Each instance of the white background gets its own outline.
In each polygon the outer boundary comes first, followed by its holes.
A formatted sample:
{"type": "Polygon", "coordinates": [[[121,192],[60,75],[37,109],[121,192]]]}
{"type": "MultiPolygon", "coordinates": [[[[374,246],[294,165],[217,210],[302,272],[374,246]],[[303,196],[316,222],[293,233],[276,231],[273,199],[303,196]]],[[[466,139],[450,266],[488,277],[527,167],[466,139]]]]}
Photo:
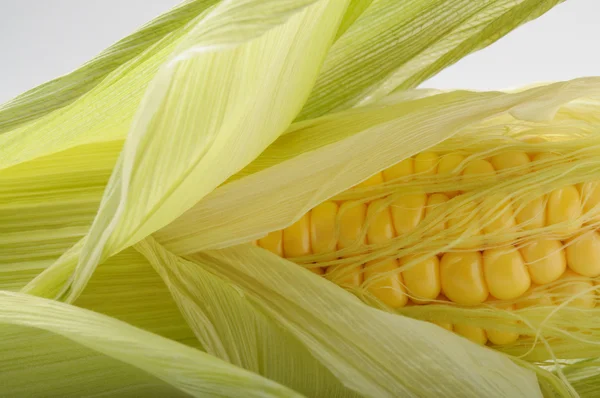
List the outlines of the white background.
{"type": "MultiPolygon", "coordinates": [[[[178,4],[180,0],[0,0],[0,104],[22,92],[46,81],[71,71],[102,50],[159,14],[178,4]]],[[[465,58],[423,84],[424,87],[449,88],[465,88],[481,90],[511,88],[538,82],[565,80],[581,76],[600,75],[600,0],[568,0],[536,20],[517,29],[489,47],[465,58]]]]}

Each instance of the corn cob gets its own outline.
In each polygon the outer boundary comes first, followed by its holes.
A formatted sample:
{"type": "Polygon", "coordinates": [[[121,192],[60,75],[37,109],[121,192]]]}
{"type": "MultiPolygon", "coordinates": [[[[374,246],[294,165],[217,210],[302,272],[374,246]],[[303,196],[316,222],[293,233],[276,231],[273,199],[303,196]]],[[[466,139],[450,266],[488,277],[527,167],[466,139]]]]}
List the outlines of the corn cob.
{"type": "MultiPolygon", "coordinates": [[[[492,186],[502,180],[516,179],[546,167],[558,155],[507,149],[487,157],[455,152],[424,152],[377,173],[347,192],[351,195],[360,191],[374,194],[366,199],[330,200],[317,206],[288,228],[273,232],[255,243],[280,256],[297,260],[313,272],[324,275],[341,286],[357,291],[363,289],[379,302],[390,308],[444,301],[464,306],[475,306],[501,302],[500,307],[508,311],[531,305],[557,305],[568,295],[577,296],[569,305],[585,308],[595,307],[594,278],[600,276],[600,234],[596,231],[600,200],[600,183],[591,181],[561,186],[537,195],[521,197],[497,192],[489,196],[472,194],[485,191],[476,185],[492,186]],[[377,252],[391,242],[409,236],[423,223],[418,239],[435,239],[441,232],[455,231],[444,236],[452,243],[440,243],[440,249],[401,255],[387,253],[361,263],[351,259],[377,252]],[[409,182],[415,179],[432,184],[422,191],[397,189],[394,195],[376,194],[378,188],[409,182]],[[532,300],[527,296],[532,288],[539,285],[553,288],[554,299],[532,300]],[[461,182],[458,189],[435,190],[436,181],[461,182]],[[450,205],[462,200],[461,208],[450,205]],[[573,283],[560,283],[575,278],[573,283]]],[[[509,344],[520,338],[518,333],[484,329],[466,325],[435,322],[480,344],[509,344]]]]}

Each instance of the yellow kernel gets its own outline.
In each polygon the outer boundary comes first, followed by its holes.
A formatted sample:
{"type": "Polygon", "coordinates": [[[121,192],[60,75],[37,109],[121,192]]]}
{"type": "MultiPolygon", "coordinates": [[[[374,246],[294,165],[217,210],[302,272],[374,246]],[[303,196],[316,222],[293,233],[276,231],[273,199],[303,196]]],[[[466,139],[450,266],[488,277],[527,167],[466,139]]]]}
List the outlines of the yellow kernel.
{"type": "Polygon", "coordinates": [[[532,282],[539,284],[545,284],[553,282],[559,279],[566,269],[566,257],[561,242],[557,240],[547,239],[535,239],[528,242],[520,249],[521,254],[527,265],[532,282]]]}
{"type": "Polygon", "coordinates": [[[368,291],[383,303],[392,308],[397,308],[402,307],[408,303],[408,297],[399,270],[399,265],[397,259],[386,259],[382,260],[376,260],[369,262],[365,265],[364,273],[365,281],[368,291]]]}
{"type": "Polygon", "coordinates": [[[481,345],[485,345],[487,341],[487,335],[485,331],[481,328],[469,325],[461,324],[454,324],[454,332],[468,339],[477,344],[481,345]]]}
{"type": "Polygon", "coordinates": [[[431,152],[422,152],[415,156],[414,164],[415,174],[428,175],[432,175],[436,174],[439,160],[439,156],[435,153],[431,152]]]}
{"type": "Polygon", "coordinates": [[[463,176],[467,177],[471,177],[476,176],[480,178],[483,177],[495,177],[496,171],[490,162],[486,160],[480,159],[476,159],[468,162],[463,172],[463,176]]]}
{"type": "Polygon", "coordinates": [[[366,216],[367,208],[366,204],[354,201],[348,201],[341,204],[339,208],[339,235],[338,244],[339,250],[357,245],[361,245],[365,243],[366,237],[362,234],[366,216]]]}
{"type": "Polygon", "coordinates": [[[561,223],[565,224],[555,231],[560,234],[568,234],[576,232],[581,226],[581,214],[582,210],[579,193],[575,187],[570,185],[554,190],[549,195],[546,209],[547,225],[553,225],[561,223]]]}
{"type": "Polygon", "coordinates": [[[290,258],[309,255],[311,254],[310,235],[310,213],[306,213],[296,222],[283,230],[283,248],[285,258],[290,258]]]}
{"type": "MultiPolygon", "coordinates": [[[[425,211],[425,217],[429,217],[438,207],[446,203],[450,199],[444,194],[436,193],[428,196],[425,211]]],[[[441,219],[439,223],[435,223],[428,231],[430,234],[434,234],[438,233],[442,231],[446,228],[446,223],[445,219],[441,219]]]]}
{"type": "MultiPolygon", "coordinates": [[[[408,300],[399,269],[399,262],[395,259],[383,259],[369,262],[365,265],[364,276],[368,291],[384,303],[392,308],[396,308],[404,306],[408,300]]],[[[394,232],[391,215],[389,208],[385,206],[385,201],[380,199],[372,202],[368,207],[367,216],[369,223],[367,230],[367,240],[369,244],[376,244],[386,242],[394,237],[394,232]]]]}
{"type": "Polygon", "coordinates": [[[529,289],[531,282],[529,274],[522,258],[518,250],[512,247],[485,250],[483,253],[483,265],[485,280],[491,295],[498,299],[505,300],[515,299],[523,294],[529,289]]]}
{"type": "Polygon", "coordinates": [[[520,168],[518,173],[522,174],[526,173],[530,160],[529,156],[523,151],[515,150],[511,150],[492,156],[490,160],[495,170],[499,170],[514,169],[520,168]]]}
{"type": "MultiPolygon", "coordinates": [[[[413,301],[418,302],[425,300],[433,300],[437,298],[441,291],[439,260],[437,256],[431,256],[406,269],[401,273],[407,290],[413,301]]],[[[415,256],[408,256],[400,259],[400,265],[404,266],[411,261],[415,260],[415,256]]]]}
{"type": "MultiPolygon", "coordinates": [[[[519,337],[519,333],[515,332],[495,329],[486,329],[486,333],[489,341],[493,344],[498,345],[505,345],[510,344],[516,341],[519,337]]],[[[511,304],[508,305],[504,304],[498,304],[494,306],[497,307],[495,308],[511,311],[515,309],[515,306],[511,304]]],[[[517,320],[507,320],[506,323],[510,325],[511,324],[517,325],[517,320]]]]}
{"type": "Polygon", "coordinates": [[[439,175],[443,175],[458,174],[460,165],[463,163],[466,158],[465,156],[457,153],[448,153],[450,154],[443,155],[440,159],[438,166],[438,171],[437,171],[439,175]]]}
{"type": "Polygon", "coordinates": [[[560,280],[562,283],[556,287],[551,291],[554,296],[554,300],[558,305],[566,301],[568,306],[586,309],[594,308],[596,304],[596,295],[593,281],[587,277],[583,277],[571,271],[567,271],[564,276],[560,280]]]}
{"type": "Polygon", "coordinates": [[[392,203],[390,207],[391,211],[394,229],[398,235],[406,234],[412,231],[419,223],[422,219],[425,211],[425,207],[427,200],[427,195],[423,193],[419,194],[410,194],[402,195],[392,203]]]}
{"type": "Polygon", "coordinates": [[[600,275],[600,233],[593,231],[589,231],[571,240],[566,247],[565,252],[566,250],[567,263],[570,269],[583,276],[594,277],[600,275]]]}
{"type": "Polygon", "coordinates": [[[283,257],[283,235],[282,230],[279,230],[271,232],[266,236],[258,240],[258,245],[263,248],[270,251],[278,256],[283,257]]]}
{"type": "Polygon", "coordinates": [[[373,175],[372,176],[356,185],[355,187],[359,188],[363,188],[367,187],[376,186],[384,183],[383,174],[380,172],[373,175]]]}
{"type": "Polygon", "coordinates": [[[400,162],[388,168],[383,171],[383,176],[385,181],[391,181],[399,179],[409,181],[414,173],[414,158],[406,158],[400,162]]]}
{"type": "Polygon", "coordinates": [[[347,265],[334,265],[327,267],[327,277],[333,282],[342,287],[357,288],[363,283],[363,267],[360,265],[347,265]]]}
{"type": "Polygon", "coordinates": [[[590,217],[592,222],[596,222],[600,221],[599,217],[600,215],[600,182],[596,181],[592,182],[589,182],[578,184],[577,187],[580,194],[583,209],[583,213],[590,217]]]}
{"type": "Polygon", "coordinates": [[[483,242],[480,214],[476,202],[467,202],[458,210],[450,214],[447,223],[447,229],[453,229],[452,236],[456,238],[461,238],[460,242],[456,244],[456,248],[461,249],[474,249],[480,247],[483,242]]]}
{"type": "Polygon", "coordinates": [[[499,194],[488,196],[482,203],[482,212],[485,222],[483,226],[483,230],[485,234],[500,233],[509,233],[515,231],[516,223],[513,211],[511,201],[504,199],[503,195],[499,194]]]}
{"type": "Polygon", "coordinates": [[[440,266],[440,277],[442,290],[445,296],[454,302],[463,305],[475,305],[484,302],[488,296],[488,289],[485,282],[483,270],[483,263],[481,253],[476,252],[469,252],[459,253],[449,252],[444,254],[441,259],[440,266]]]}
{"type": "Polygon", "coordinates": [[[505,345],[513,343],[519,339],[519,333],[493,329],[490,329],[485,331],[490,342],[496,345],[505,345]]]}
{"type": "MultiPolygon", "coordinates": [[[[312,250],[314,254],[323,254],[335,252],[337,247],[336,226],[336,219],[338,210],[338,206],[335,202],[327,201],[320,204],[311,210],[310,223],[310,238],[312,250]]],[[[332,257],[329,259],[333,259],[336,257],[332,257]]]]}
{"type": "Polygon", "coordinates": [[[453,331],[453,326],[452,324],[447,322],[442,322],[434,321],[431,323],[433,323],[440,327],[450,331],[453,331]]]}
{"type": "Polygon", "coordinates": [[[525,230],[530,230],[544,227],[546,223],[546,211],[544,197],[540,196],[533,199],[517,200],[515,204],[516,212],[515,217],[519,227],[525,230]]]}
{"type": "Polygon", "coordinates": [[[309,271],[318,275],[323,275],[324,273],[324,271],[322,267],[315,266],[312,266],[305,268],[309,270],[309,271]]]}
{"type": "MultiPolygon", "coordinates": [[[[466,157],[457,153],[450,153],[442,156],[439,162],[437,171],[440,176],[450,176],[454,174],[459,175],[461,163],[462,164],[466,158],[466,157]]],[[[460,193],[457,191],[450,191],[445,193],[450,197],[453,197],[460,193]]]]}
{"type": "MultiPolygon", "coordinates": [[[[338,213],[339,233],[337,245],[339,249],[348,248],[357,245],[362,245],[366,243],[366,236],[363,235],[363,229],[366,218],[367,210],[367,205],[354,201],[346,201],[339,206],[338,213]]],[[[338,285],[346,287],[357,287],[361,285],[363,281],[363,267],[360,265],[336,265],[327,267],[327,274],[328,278],[338,285]]]]}
{"type": "Polygon", "coordinates": [[[375,244],[387,241],[394,237],[394,231],[391,213],[389,207],[385,206],[385,201],[381,199],[370,202],[367,211],[367,219],[368,223],[367,234],[367,239],[369,244],[375,244]]]}

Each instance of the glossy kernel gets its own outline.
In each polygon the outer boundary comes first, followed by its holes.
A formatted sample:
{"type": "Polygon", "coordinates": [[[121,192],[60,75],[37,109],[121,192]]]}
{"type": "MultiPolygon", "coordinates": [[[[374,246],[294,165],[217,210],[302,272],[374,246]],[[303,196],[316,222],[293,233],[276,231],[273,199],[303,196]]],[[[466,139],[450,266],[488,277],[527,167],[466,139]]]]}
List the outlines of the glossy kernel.
{"type": "Polygon", "coordinates": [[[359,244],[364,244],[366,237],[362,236],[363,227],[366,219],[367,207],[364,203],[353,201],[347,201],[340,205],[338,212],[339,214],[339,230],[338,245],[339,249],[347,248],[359,244]]]}
{"type": "Polygon", "coordinates": [[[600,182],[596,181],[592,182],[580,183],[577,187],[581,198],[583,209],[584,214],[587,213],[591,216],[591,221],[596,222],[600,221],[600,182]]]}
{"type": "MultiPolygon", "coordinates": [[[[404,306],[408,300],[400,272],[393,272],[399,269],[399,262],[395,259],[383,259],[369,262],[365,265],[364,277],[366,282],[368,282],[367,288],[372,294],[384,303],[392,308],[396,308],[404,306]]],[[[367,212],[367,217],[369,221],[367,232],[367,240],[369,244],[376,244],[386,242],[394,237],[394,231],[392,221],[391,213],[384,200],[375,200],[369,206],[367,212]]]]}
{"type": "Polygon", "coordinates": [[[283,257],[283,232],[284,231],[280,230],[270,232],[267,236],[266,236],[258,240],[258,245],[263,248],[270,251],[278,256],[283,257]]]}
{"type": "Polygon", "coordinates": [[[518,174],[523,174],[527,173],[530,160],[529,156],[524,151],[514,150],[509,150],[498,154],[491,157],[490,161],[494,168],[499,171],[500,170],[515,169],[519,168],[518,174]]]}
{"type": "Polygon", "coordinates": [[[414,163],[415,174],[426,175],[432,175],[436,174],[439,160],[439,156],[435,153],[431,152],[422,152],[415,156],[414,163]]]}
{"type": "MultiPolygon", "coordinates": [[[[433,212],[448,201],[449,197],[444,194],[436,193],[429,196],[427,200],[425,211],[425,217],[430,217],[433,212]]],[[[445,219],[439,219],[441,220],[428,229],[429,234],[434,234],[443,231],[446,227],[447,223],[445,219]]]]}
{"type": "MultiPolygon", "coordinates": [[[[441,157],[439,162],[437,171],[440,176],[446,177],[450,176],[454,174],[459,175],[461,165],[465,161],[466,157],[462,155],[455,153],[450,153],[441,157]]],[[[449,191],[444,193],[449,197],[453,197],[460,193],[457,191],[449,191]]]]}
{"type": "Polygon", "coordinates": [[[483,265],[485,280],[491,295],[498,299],[505,300],[515,299],[520,296],[528,290],[531,284],[531,280],[528,272],[522,257],[518,250],[512,246],[507,248],[488,249],[483,252],[483,265]]]}
{"type": "MultiPolygon", "coordinates": [[[[518,340],[520,334],[516,332],[494,329],[486,329],[487,338],[492,344],[499,345],[505,345],[510,344],[518,340]]],[[[510,305],[506,306],[502,306],[498,307],[509,311],[514,309],[514,305],[510,305]]],[[[516,324],[516,322],[510,321],[511,324],[516,324]]]]}
{"type": "Polygon", "coordinates": [[[567,245],[565,251],[566,251],[567,263],[570,269],[583,276],[594,277],[600,275],[600,233],[593,231],[589,231],[571,240],[567,245]]]}
{"type": "Polygon", "coordinates": [[[296,222],[283,230],[283,246],[284,256],[288,258],[304,256],[311,254],[310,233],[310,213],[306,213],[296,222]]]}
{"type": "MultiPolygon", "coordinates": [[[[437,298],[441,291],[439,260],[437,256],[431,256],[406,269],[401,273],[407,290],[413,301],[422,301],[433,300],[437,298]]],[[[414,257],[405,257],[400,260],[400,265],[405,266],[411,261],[415,259],[414,257]]]]}
{"type": "Polygon", "coordinates": [[[427,200],[427,195],[423,193],[421,194],[410,194],[402,195],[391,204],[390,208],[392,216],[394,228],[398,236],[399,235],[407,234],[417,227],[423,218],[425,212],[425,208],[427,200]]]}
{"type": "Polygon", "coordinates": [[[367,230],[367,239],[369,244],[376,244],[385,242],[391,239],[395,236],[394,231],[391,213],[389,207],[386,206],[384,200],[376,200],[369,204],[367,211],[367,219],[369,223],[367,230]]]}
{"type": "Polygon", "coordinates": [[[458,174],[461,164],[465,161],[466,157],[463,155],[456,153],[451,153],[444,155],[440,158],[438,166],[438,171],[437,171],[439,175],[445,175],[458,174]]]}
{"type": "MultiPolygon", "coordinates": [[[[339,232],[338,241],[338,248],[342,249],[366,244],[366,236],[363,236],[363,228],[366,218],[367,210],[367,206],[363,203],[352,201],[348,201],[339,206],[338,213],[339,232]]],[[[328,267],[327,272],[332,281],[341,286],[356,287],[360,286],[363,281],[363,267],[360,265],[338,265],[328,267]]]]}
{"type": "Polygon", "coordinates": [[[440,266],[440,276],[442,291],[444,295],[454,302],[463,305],[475,305],[484,302],[488,296],[488,289],[484,278],[482,257],[480,253],[476,251],[472,252],[457,253],[449,252],[444,254],[441,259],[440,266]]]}
{"type": "Polygon", "coordinates": [[[495,170],[492,164],[488,161],[481,159],[477,159],[469,162],[467,164],[463,171],[463,176],[486,175],[495,175],[495,170]]]}
{"type": "Polygon", "coordinates": [[[549,194],[548,201],[546,208],[547,214],[547,225],[553,225],[565,222],[565,226],[556,232],[563,234],[567,234],[575,232],[581,227],[581,218],[582,211],[579,192],[574,186],[570,185],[554,190],[549,194]]]}
{"type": "Polygon", "coordinates": [[[469,325],[461,324],[454,324],[454,332],[468,339],[477,344],[481,345],[485,345],[488,339],[485,330],[481,328],[469,325]]]}
{"type": "MultiPolygon", "coordinates": [[[[314,254],[325,254],[335,252],[337,247],[336,224],[336,219],[338,211],[338,206],[335,202],[327,201],[320,204],[311,210],[310,225],[310,238],[312,250],[314,254]]],[[[334,259],[335,257],[329,258],[334,259]]]]}
{"type": "Polygon", "coordinates": [[[356,185],[355,187],[360,188],[370,187],[380,185],[384,183],[383,174],[380,172],[373,175],[372,176],[356,185]]]}
{"type": "Polygon", "coordinates": [[[386,182],[401,179],[408,181],[412,176],[415,172],[414,165],[414,158],[407,158],[383,171],[383,177],[386,182]]]}
{"type": "Polygon", "coordinates": [[[566,256],[561,242],[557,240],[547,239],[534,239],[523,245],[520,250],[522,256],[527,265],[532,282],[539,284],[547,284],[559,279],[566,269],[566,256]]]}
{"type": "Polygon", "coordinates": [[[382,260],[377,260],[369,262],[365,265],[364,276],[368,291],[384,303],[393,308],[397,308],[402,307],[408,303],[408,297],[402,279],[400,272],[393,272],[398,270],[399,264],[396,259],[386,259],[382,260]]]}
{"type": "Polygon", "coordinates": [[[515,216],[519,228],[526,230],[538,229],[544,227],[546,224],[546,208],[543,195],[532,199],[522,200],[517,200],[515,204],[516,213],[515,216]]]}
{"type": "Polygon", "coordinates": [[[515,231],[516,223],[511,202],[512,201],[504,199],[503,195],[497,194],[485,199],[482,205],[485,222],[483,225],[483,232],[487,234],[498,233],[507,233],[515,231]]]}
{"type": "Polygon", "coordinates": [[[452,235],[456,238],[460,238],[461,240],[455,247],[459,249],[474,249],[479,247],[483,244],[480,211],[476,202],[468,202],[457,210],[453,212],[448,216],[447,225],[447,229],[454,229],[452,235]]]}

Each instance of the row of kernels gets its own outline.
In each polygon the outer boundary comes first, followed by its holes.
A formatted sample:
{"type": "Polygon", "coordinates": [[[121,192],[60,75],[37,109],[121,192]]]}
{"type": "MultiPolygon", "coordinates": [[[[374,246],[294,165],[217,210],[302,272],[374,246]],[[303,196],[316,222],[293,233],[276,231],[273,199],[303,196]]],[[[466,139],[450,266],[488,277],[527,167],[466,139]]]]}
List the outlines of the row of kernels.
{"type": "MultiPolygon", "coordinates": [[[[400,273],[393,270],[410,262],[413,258],[375,260],[368,263],[363,271],[360,266],[332,266],[330,272],[343,270],[347,276],[339,283],[356,287],[365,280],[378,279],[371,288],[377,297],[385,298],[384,302],[397,306],[406,301],[404,286],[417,301],[435,298],[441,289],[452,301],[465,305],[473,305],[485,301],[489,294],[498,299],[509,300],[519,297],[530,287],[531,283],[546,284],[557,280],[564,272],[567,267],[584,276],[594,277],[600,275],[600,233],[589,231],[565,243],[550,239],[532,239],[518,249],[512,246],[469,252],[451,252],[443,254],[440,261],[434,255],[400,273]],[[382,273],[389,273],[386,277],[378,278],[382,273]],[[402,273],[406,280],[402,283],[402,273]]],[[[316,254],[325,255],[330,252],[333,260],[336,250],[356,245],[358,239],[364,235],[363,230],[367,217],[372,219],[362,243],[377,244],[386,242],[397,235],[392,211],[385,205],[382,199],[367,205],[357,202],[344,202],[340,208],[333,202],[326,202],[318,206],[291,226],[281,231],[276,231],[259,240],[258,244],[280,256],[289,258],[316,254]]],[[[314,272],[323,273],[319,267],[310,267],[314,272]]]]}

